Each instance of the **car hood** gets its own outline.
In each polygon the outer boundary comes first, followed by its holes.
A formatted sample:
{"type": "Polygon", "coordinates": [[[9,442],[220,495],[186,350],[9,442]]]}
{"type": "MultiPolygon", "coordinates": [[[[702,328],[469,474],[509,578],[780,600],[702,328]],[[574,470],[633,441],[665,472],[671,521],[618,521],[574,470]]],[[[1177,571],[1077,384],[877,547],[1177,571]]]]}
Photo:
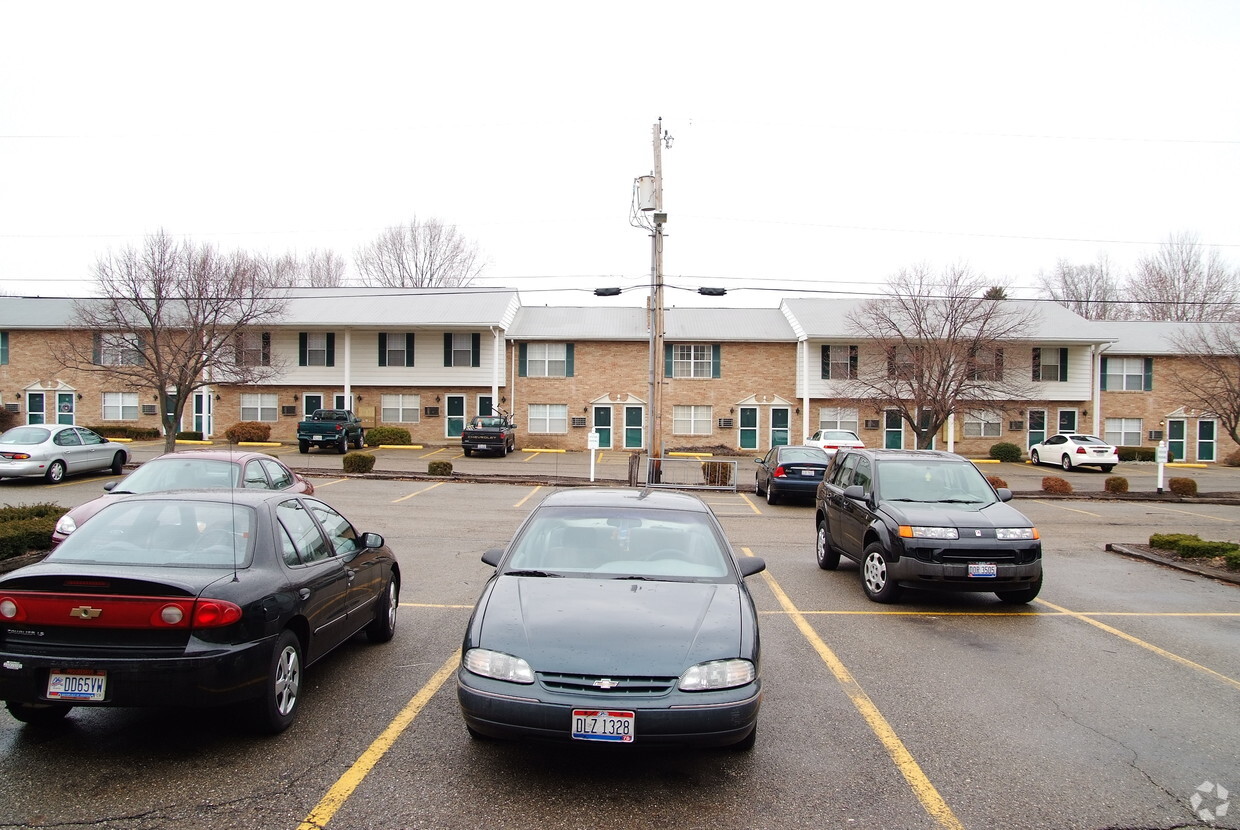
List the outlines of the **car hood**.
{"type": "Polygon", "coordinates": [[[965,504],[902,502],[884,502],[881,509],[900,525],[927,526],[943,526],[974,529],[981,529],[1001,527],[1030,527],[1033,523],[1018,510],[1002,502],[987,505],[965,504]]]}
{"type": "Polygon", "coordinates": [[[499,576],[488,599],[479,633],[478,646],[522,657],[537,671],[597,675],[640,675],[677,677],[688,667],[701,661],[741,656],[742,595],[735,584],[499,576]]]}

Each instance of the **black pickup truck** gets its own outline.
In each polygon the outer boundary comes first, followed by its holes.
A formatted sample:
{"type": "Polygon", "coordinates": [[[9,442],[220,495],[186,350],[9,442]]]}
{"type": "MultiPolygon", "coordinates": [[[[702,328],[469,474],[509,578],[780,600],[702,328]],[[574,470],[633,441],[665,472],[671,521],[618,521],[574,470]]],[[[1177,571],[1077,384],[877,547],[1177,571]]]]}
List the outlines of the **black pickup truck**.
{"type": "Polygon", "coordinates": [[[357,449],[364,447],[364,431],[361,420],[350,410],[336,409],[320,409],[314,411],[309,419],[301,421],[297,428],[299,451],[307,454],[311,445],[332,448],[343,455],[351,444],[357,449]]]}
{"type": "Polygon", "coordinates": [[[515,431],[516,427],[510,417],[504,414],[486,416],[476,416],[466,425],[461,436],[462,448],[465,456],[471,456],[474,451],[490,451],[503,457],[516,449],[515,431]]]}

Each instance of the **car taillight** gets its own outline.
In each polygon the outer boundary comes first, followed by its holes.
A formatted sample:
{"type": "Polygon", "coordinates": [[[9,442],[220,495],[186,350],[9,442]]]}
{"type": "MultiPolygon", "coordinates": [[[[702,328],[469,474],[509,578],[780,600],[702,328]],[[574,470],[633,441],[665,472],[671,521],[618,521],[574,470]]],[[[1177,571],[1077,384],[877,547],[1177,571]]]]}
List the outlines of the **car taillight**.
{"type": "Polygon", "coordinates": [[[342,432],[344,428],[342,424],[336,424],[335,427],[335,431],[340,432],[342,432]]]}
{"type": "Polygon", "coordinates": [[[11,460],[27,460],[31,458],[29,453],[14,452],[12,453],[0,453],[0,455],[11,460]]]}
{"type": "Polygon", "coordinates": [[[838,450],[840,447],[840,445],[830,444],[826,444],[823,448],[828,449],[838,450]]]}
{"type": "Polygon", "coordinates": [[[219,600],[198,600],[195,605],[193,623],[194,628],[206,628],[227,626],[240,620],[242,615],[242,609],[233,603],[219,600]]]}
{"type": "Polygon", "coordinates": [[[781,465],[776,467],[772,474],[773,477],[786,477],[786,472],[783,466],[781,465]]]}
{"type": "Polygon", "coordinates": [[[1076,450],[1076,454],[1087,454],[1086,448],[1082,446],[1078,446],[1076,450]]]}

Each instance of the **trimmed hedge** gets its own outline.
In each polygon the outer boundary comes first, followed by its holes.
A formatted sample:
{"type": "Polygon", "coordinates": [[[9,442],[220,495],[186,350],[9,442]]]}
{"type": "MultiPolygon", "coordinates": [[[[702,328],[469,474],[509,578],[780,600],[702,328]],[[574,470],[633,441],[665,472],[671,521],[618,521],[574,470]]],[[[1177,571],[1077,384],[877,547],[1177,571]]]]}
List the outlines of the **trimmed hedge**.
{"type": "Polygon", "coordinates": [[[159,428],[154,428],[118,425],[92,426],[85,427],[107,438],[125,438],[133,440],[154,440],[162,437],[159,428]]]}
{"type": "Polygon", "coordinates": [[[1154,534],[1149,537],[1149,545],[1154,548],[1164,550],[1176,550],[1181,542],[1191,540],[1199,540],[1198,536],[1194,534],[1174,533],[1167,534],[1154,534]]]}
{"type": "Polygon", "coordinates": [[[1240,550],[1230,551],[1224,554],[1225,563],[1227,568],[1233,570],[1240,570],[1240,550]]]}
{"type": "Polygon", "coordinates": [[[181,431],[176,434],[176,439],[179,440],[200,441],[204,440],[203,433],[200,431],[181,431]]]}
{"type": "Polygon", "coordinates": [[[240,422],[227,428],[223,433],[230,443],[251,442],[266,442],[270,440],[271,428],[269,424],[260,422],[240,422]]]}
{"type": "Polygon", "coordinates": [[[1168,480],[1168,489],[1173,494],[1185,497],[1195,497],[1198,493],[1196,480],[1191,478],[1177,477],[1173,477],[1168,480]]]}
{"type": "Polygon", "coordinates": [[[365,430],[365,442],[368,446],[393,445],[409,445],[413,443],[408,429],[389,426],[379,426],[365,430]]]}
{"type": "Polygon", "coordinates": [[[428,474],[436,476],[452,476],[453,468],[451,462],[443,460],[435,460],[428,463],[428,474]]]}
{"type": "Polygon", "coordinates": [[[368,473],[372,471],[374,467],[376,459],[373,454],[360,452],[349,452],[344,455],[343,460],[343,471],[347,473],[368,473]]]}
{"type": "Polygon", "coordinates": [[[989,457],[1004,462],[1020,462],[1023,457],[1023,451],[1018,445],[1008,442],[998,442],[990,447],[989,453],[989,457]]]}
{"type": "Polygon", "coordinates": [[[1179,555],[1185,558],[1212,558],[1224,556],[1229,552],[1240,551],[1240,546],[1234,543],[1194,539],[1181,541],[1176,550],[1179,555]]]}
{"type": "Polygon", "coordinates": [[[1042,484],[1042,490],[1047,493],[1054,494],[1071,494],[1073,491],[1072,485],[1066,480],[1062,478],[1053,476],[1043,477],[1042,484]]]}
{"type": "Polygon", "coordinates": [[[1000,477],[995,475],[987,475],[986,478],[993,488],[1005,488],[1009,486],[1006,481],[1000,477]]]}
{"type": "Polygon", "coordinates": [[[1109,493],[1120,494],[1129,492],[1129,485],[1128,481],[1125,477],[1115,476],[1110,476],[1104,482],[1104,490],[1109,493]]]}
{"type": "Polygon", "coordinates": [[[0,508],[0,560],[20,556],[33,551],[49,550],[53,547],[52,534],[57,520],[69,510],[53,503],[42,503],[33,505],[8,506],[0,508]]]}

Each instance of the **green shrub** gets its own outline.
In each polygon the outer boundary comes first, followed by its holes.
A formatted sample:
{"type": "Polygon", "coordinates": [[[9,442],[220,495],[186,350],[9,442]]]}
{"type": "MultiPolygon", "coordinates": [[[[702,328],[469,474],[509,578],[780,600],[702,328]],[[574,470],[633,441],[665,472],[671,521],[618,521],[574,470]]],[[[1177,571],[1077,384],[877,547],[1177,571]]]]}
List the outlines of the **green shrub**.
{"type": "Polygon", "coordinates": [[[1042,484],[1042,491],[1051,494],[1071,494],[1073,491],[1072,485],[1066,480],[1062,478],[1053,476],[1043,477],[1042,484]]]}
{"type": "Polygon", "coordinates": [[[1233,467],[1240,467],[1240,450],[1236,450],[1226,456],[1221,462],[1224,466],[1233,467]]]}
{"type": "Polygon", "coordinates": [[[91,426],[85,427],[100,435],[110,438],[125,438],[133,440],[154,440],[161,437],[160,429],[152,427],[140,427],[129,425],[112,425],[91,426]]]}
{"type": "Polygon", "coordinates": [[[995,488],[1005,488],[1009,486],[1006,481],[1000,477],[995,475],[987,475],[986,477],[989,483],[995,488]]]}
{"type": "Polygon", "coordinates": [[[20,556],[33,551],[49,550],[53,547],[52,535],[57,519],[69,510],[56,504],[43,503],[39,504],[0,508],[0,560],[20,556]]]}
{"type": "Polygon", "coordinates": [[[199,441],[204,440],[202,431],[181,431],[176,434],[176,440],[199,441]]]}
{"type": "Polygon", "coordinates": [[[1149,537],[1149,545],[1154,548],[1164,550],[1176,550],[1182,541],[1200,541],[1199,537],[1195,534],[1173,533],[1167,534],[1154,534],[1149,537]]]}
{"type": "Polygon", "coordinates": [[[734,463],[728,462],[707,461],[701,463],[704,483],[709,486],[731,486],[734,463]]]}
{"type": "Polygon", "coordinates": [[[372,471],[374,467],[376,459],[373,454],[360,452],[349,452],[344,455],[343,460],[343,471],[347,473],[368,473],[372,471]]]}
{"type": "Polygon", "coordinates": [[[365,444],[372,447],[383,445],[409,445],[413,444],[409,430],[403,428],[387,426],[369,428],[365,433],[365,444]]]}
{"type": "Polygon", "coordinates": [[[5,431],[14,426],[18,425],[19,414],[0,407],[0,432],[5,431]]]}
{"type": "Polygon", "coordinates": [[[1195,539],[1195,540],[1182,540],[1177,547],[1176,552],[1184,558],[1213,558],[1223,556],[1231,552],[1240,551],[1240,546],[1235,543],[1195,539]]]}
{"type": "Polygon", "coordinates": [[[1240,570],[1240,550],[1226,552],[1224,555],[1225,564],[1228,569],[1235,570],[1240,570]]]}
{"type": "Polygon", "coordinates": [[[445,460],[435,460],[428,463],[428,474],[436,476],[451,476],[453,471],[452,463],[445,460]]]}
{"type": "Polygon", "coordinates": [[[271,427],[268,423],[254,422],[240,422],[227,428],[224,434],[230,443],[253,442],[267,442],[270,438],[271,427]]]}
{"type": "Polygon", "coordinates": [[[1109,493],[1120,494],[1129,492],[1129,485],[1128,481],[1125,477],[1115,476],[1111,476],[1104,480],[1104,490],[1109,493]]]}
{"type": "Polygon", "coordinates": [[[1195,497],[1198,493],[1196,480],[1191,478],[1177,477],[1173,477],[1168,480],[1168,489],[1173,494],[1185,497],[1195,497]]]}
{"type": "Polygon", "coordinates": [[[989,454],[990,458],[1005,462],[1021,462],[1023,455],[1023,451],[1018,445],[1008,442],[998,442],[990,447],[989,454]]]}

